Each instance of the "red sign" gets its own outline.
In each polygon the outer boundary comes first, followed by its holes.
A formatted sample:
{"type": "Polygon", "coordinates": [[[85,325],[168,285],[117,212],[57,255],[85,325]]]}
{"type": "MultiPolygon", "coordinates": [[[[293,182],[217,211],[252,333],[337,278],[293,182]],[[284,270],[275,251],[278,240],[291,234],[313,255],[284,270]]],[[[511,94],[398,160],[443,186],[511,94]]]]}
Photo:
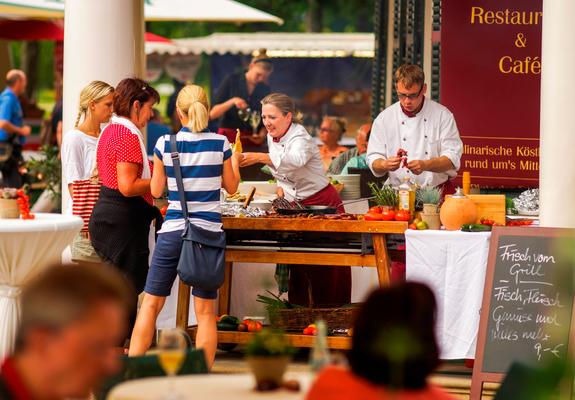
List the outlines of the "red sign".
{"type": "Polygon", "coordinates": [[[467,171],[471,172],[472,183],[484,187],[537,187],[539,178],[539,138],[542,6],[542,0],[442,0],[441,52],[441,102],[453,112],[464,144],[464,150],[459,173],[467,171]]]}

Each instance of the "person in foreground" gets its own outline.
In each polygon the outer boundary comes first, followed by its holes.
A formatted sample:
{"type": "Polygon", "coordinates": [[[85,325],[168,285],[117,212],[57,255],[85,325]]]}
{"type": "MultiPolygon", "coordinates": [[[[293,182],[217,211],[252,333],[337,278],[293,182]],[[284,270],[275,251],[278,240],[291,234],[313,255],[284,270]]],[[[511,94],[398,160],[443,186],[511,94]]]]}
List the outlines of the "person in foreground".
{"type": "MultiPolygon", "coordinates": [[[[220,192],[222,187],[229,193],[234,193],[237,189],[240,179],[238,153],[232,154],[229,142],[224,135],[214,133],[202,132],[208,125],[209,106],[206,94],[200,86],[188,85],[181,90],[178,96],[176,108],[183,127],[176,135],[176,140],[190,222],[201,229],[218,232],[222,231],[220,204],[220,192]]],[[[182,234],[185,227],[170,147],[170,135],[166,135],[158,139],[154,152],[154,168],[151,184],[152,194],[156,197],[162,196],[167,182],[169,197],[169,203],[165,221],[159,233],[145,287],[145,294],[132,335],[129,352],[130,356],[144,354],[151,344],[155,329],[156,320],[175,281],[182,244],[182,234]]],[[[192,292],[198,327],[196,338],[196,348],[203,348],[209,369],[213,365],[217,344],[216,315],[216,305],[217,291],[193,287],[192,292]]]]}
{"type": "Polygon", "coordinates": [[[0,400],[45,400],[86,399],[108,377],[118,372],[121,368],[120,351],[117,343],[124,337],[129,310],[133,307],[133,296],[129,285],[118,271],[106,265],[87,264],[83,265],[56,265],[37,277],[24,288],[21,300],[21,319],[18,331],[15,352],[3,362],[0,372],[0,400]]]}
{"type": "Polygon", "coordinates": [[[307,394],[306,400],[328,399],[333,400],[345,399],[380,400],[392,399],[397,400],[448,400],[453,398],[438,387],[428,383],[427,378],[438,365],[438,348],[434,331],[437,310],[434,295],[428,287],[419,283],[409,282],[404,284],[375,290],[359,310],[353,329],[352,349],[349,354],[350,369],[332,366],[323,369],[307,394]]]}

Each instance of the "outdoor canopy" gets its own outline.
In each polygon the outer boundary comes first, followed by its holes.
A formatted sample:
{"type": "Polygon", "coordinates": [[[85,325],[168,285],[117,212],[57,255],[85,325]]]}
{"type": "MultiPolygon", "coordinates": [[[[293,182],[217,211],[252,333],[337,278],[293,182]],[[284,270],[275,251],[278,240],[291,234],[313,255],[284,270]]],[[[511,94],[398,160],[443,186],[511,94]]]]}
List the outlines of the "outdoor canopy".
{"type": "MultiPolygon", "coordinates": [[[[144,12],[146,21],[203,21],[244,23],[255,22],[272,22],[278,24],[284,24],[282,19],[257,9],[232,0],[144,0],[144,12]]],[[[0,0],[0,18],[64,18],[64,0],[0,0]]]]}
{"type": "Polygon", "coordinates": [[[168,54],[172,55],[179,54],[251,54],[254,50],[263,48],[267,49],[267,54],[272,57],[373,57],[374,53],[375,39],[374,34],[370,33],[290,33],[268,32],[259,32],[255,33],[215,33],[211,35],[202,37],[179,39],[174,39],[171,44],[147,43],[146,48],[146,54],[168,54]]]}

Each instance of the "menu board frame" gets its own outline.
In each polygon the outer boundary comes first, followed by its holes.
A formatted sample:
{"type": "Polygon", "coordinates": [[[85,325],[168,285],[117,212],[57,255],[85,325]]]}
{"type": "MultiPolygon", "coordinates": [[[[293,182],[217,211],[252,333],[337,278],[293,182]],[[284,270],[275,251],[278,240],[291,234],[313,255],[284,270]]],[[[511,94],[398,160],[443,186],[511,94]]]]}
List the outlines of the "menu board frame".
{"type": "MultiPolygon", "coordinates": [[[[489,320],[491,307],[492,293],[494,287],[495,269],[497,262],[497,256],[499,248],[500,238],[509,236],[553,238],[573,238],[575,241],[575,229],[557,228],[521,227],[494,227],[491,236],[482,304],[475,359],[470,394],[470,400],[480,400],[482,396],[483,386],[484,382],[500,382],[506,377],[504,373],[483,372],[486,341],[488,337],[489,320]]],[[[573,303],[571,310],[571,321],[568,334],[567,354],[574,354],[575,336],[575,303],[573,303]]],[[[562,389],[572,393],[572,387],[562,389]]]]}

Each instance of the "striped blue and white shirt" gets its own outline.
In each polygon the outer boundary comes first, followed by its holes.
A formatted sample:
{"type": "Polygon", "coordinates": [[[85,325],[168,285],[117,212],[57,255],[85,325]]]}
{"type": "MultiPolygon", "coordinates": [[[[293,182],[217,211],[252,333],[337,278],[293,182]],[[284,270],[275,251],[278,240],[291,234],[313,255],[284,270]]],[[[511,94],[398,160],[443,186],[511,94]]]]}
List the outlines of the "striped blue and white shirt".
{"type": "MultiPolygon", "coordinates": [[[[232,154],[229,142],[225,136],[213,133],[194,133],[183,127],[177,134],[177,147],[181,167],[186,200],[189,214],[190,222],[202,228],[213,231],[222,231],[221,215],[220,196],[222,184],[223,164],[232,154]]],[[[184,223],[171,154],[169,134],[159,138],[154,149],[154,154],[163,161],[167,178],[168,196],[169,204],[164,223],[159,233],[184,230],[184,223]]]]}

